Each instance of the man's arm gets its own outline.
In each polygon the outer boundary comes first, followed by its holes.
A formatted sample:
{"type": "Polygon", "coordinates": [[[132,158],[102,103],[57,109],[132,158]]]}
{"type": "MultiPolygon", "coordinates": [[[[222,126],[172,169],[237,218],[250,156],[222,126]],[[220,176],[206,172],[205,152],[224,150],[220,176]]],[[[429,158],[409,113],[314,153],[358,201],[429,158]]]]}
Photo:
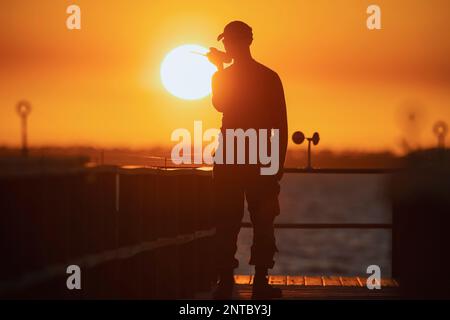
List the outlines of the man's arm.
{"type": "Polygon", "coordinates": [[[224,107],[224,99],[221,94],[222,91],[220,83],[220,76],[221,71],[218,71],[213,74],[212,79],[212,103],[216,110],[220,112],[224,111],[223,105],[224,107]]]}
{"type": "Polygon", "coordinates": [[[281,80],[277,74],[275,82],[275,117],[275,121],[274,128],[279,130],[279,135],[280,139],[279,144],[279,171],[277,175],[278,180],[282,179],[285,159],[287,150],[288,140],[288,128],[287,115],[286,104],[283,86],[281,80]]]}

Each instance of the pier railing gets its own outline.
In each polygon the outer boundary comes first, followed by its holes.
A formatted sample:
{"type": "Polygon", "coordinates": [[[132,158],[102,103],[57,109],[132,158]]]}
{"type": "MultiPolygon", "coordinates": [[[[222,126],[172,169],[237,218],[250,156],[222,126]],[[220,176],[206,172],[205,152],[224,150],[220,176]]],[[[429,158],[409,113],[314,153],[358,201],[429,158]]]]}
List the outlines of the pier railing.
{"type": "MultiPolygon", "coordinates": [[[[396,235],[393,227],[393,223],[275,223],[274,226],[277,229],[372,229],[370,230],[376,229],[391,230],[392,237],[392,241],[396,235]]],[[[373,175],[384,174],[392,174],[400,171],[400,169],[390,168],[319,168],[315,169],[299,168],[286,168],[283,172],[293,174],[340,174],[344,175],[355,174],[369,174],[373,175]]],[[[398,275],[398,271],[395,267],[398,254],[395,244],[392,242],[391,250],[391,268],[392,276],[394,277],[398,275]]],[[[250,222],[243,222],[242,227],[251,229],[252,225],[250,222]]]]}
{"type": "MultiPolygon", "coordinates": [[[[196,292],[208,290],[215,277],[213,266],[214,209],[211,172],[197,169],[157,169],[104,167],[29,171],[0,175],[0,243],[3,258],[0,267],[0,297],[13,298],[147,298],[151,299],[192,297],[196,292]],[[81,270],[81,290],[69,290],[66,285],[69,265],[78,265],[81,270]]],[[[402,225],[394,214],[391,223],[276,223],[276,228],[313,229],[392,229],[392,274],[395,279],[400,271],[410,270],[409,258],[415,261],[418,248],[423,256],[434,250],[427,261],[431,271],[435,259],[447,236],[442,230],[444,223],[430,219],[422,220],[421,215],[430,207],[442,221],[448,221],[447,208],[432,198],[433,207],[419,197],[423,206],[414,208],[409,188],[404,196],[407,202],[395,204],[398,211],[411,213],[402,225]],[[431,226],[423,232],[420,240],[428,246],[417,247],[416,231],[424,222],[431,226]],[[399,244],[399,227],[403,236],[402,248],[399,244]],[[416,251],[404,250],[413,246],[416,251]],[[399,261],[403,266],[398,270],[399,261]]],[[[285,173],[322,174],[391,174],[398,171],[390,169],[286,169],[285,173]]],[[[397,185],[410,187],[411,182],[435,195],[437,189],[430,189],[418,178],[411,179],[406,175],[406,180],[399,180],[397,185]]],[[[423,176],[429,180],[430,175],[428,171],[423,176]]],[[[243,223],[243,227],[251,227],[251,223],[243,223]]],[[[440,174],[434,176],[433,181],[438,181],[440,174]]],[[[421,196],[425,191],[418,191],[421,196]]]]}
{"type": "Polygon", "coordinates": [[[208,289],[213,278],[211,243],[215,230],[213,226],[211,174],[200,170],[168,170],[133,168],[99,167],[90,169],[38,170],[24,174],[5,174],[0,176],[0,191],[3,199],[0,203],[0,242],[2,249],[2,262],[0,266],[0,296],[10,298],[173,298],[191,297],[198,291],[208,289]],[[81,268],[81,290],[69,290],[66,285],[67,267],[75,264],[81,268]]]}

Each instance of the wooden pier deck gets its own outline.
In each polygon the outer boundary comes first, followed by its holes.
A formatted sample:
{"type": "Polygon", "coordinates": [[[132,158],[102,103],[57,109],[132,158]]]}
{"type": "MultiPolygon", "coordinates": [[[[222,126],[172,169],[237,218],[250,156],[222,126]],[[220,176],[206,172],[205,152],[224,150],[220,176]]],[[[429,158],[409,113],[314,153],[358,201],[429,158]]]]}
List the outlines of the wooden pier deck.
{"type": "MultiPolygon", "coordinates": [[[[307,276],[299,276],[280,275],[276,276],[269,276],[269,283],[275,286],[280,287],[283,291],[283,299],[295,300],[298,299],[312,300],[340,299],[395,299],[399,297],[398,283],[392,279],[381,279],[381,289],[377,289],[369,290],[366,286],[366,278],[360,277],[318,276],[313,277],[307,276]]],[[[236,286],[233,295],[233,299],[240,300],[246,300],[251,299],[253,276],[245,275],[235,275],[236,286]]],[[[195,297],[198,299],[212,299],[212,292],[200,293],[195,297]]]]}

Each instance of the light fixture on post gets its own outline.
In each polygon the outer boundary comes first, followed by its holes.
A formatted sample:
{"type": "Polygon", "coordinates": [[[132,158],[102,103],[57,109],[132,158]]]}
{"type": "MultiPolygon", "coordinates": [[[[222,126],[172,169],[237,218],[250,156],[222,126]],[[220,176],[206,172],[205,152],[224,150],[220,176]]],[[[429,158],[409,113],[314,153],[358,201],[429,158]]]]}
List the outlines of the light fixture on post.
{"type": "Polygon", "coordinates": [[[448,126],[446,122],[442,121],[437,121],[433,127],[433,132],[437,138],[438,142],[437,147],[440,149],[445,149],[445,138],[448,132],[448,126]]]}
{"type": "Polygon", "coordinates": [[[311,161],[311,143],[312,141],[313,145],[317,145],[320,141],[320,137],[318,132],[315,132],[312,137],[308,138],[305,138],[305,136],[301,131],[297,131],[292,135],[292,139],[294,143],[299,145],[303,143],[305,139],[308,140],[308,164],[306,168],[306,169],[311,170],[312,170],[311,161]]]}
{"type": "Polygon", "coordinates": [[[21,125],[22,147],[22,155],[25,157],[29,156],[28,155],[28,145],[27,138],[28,140],[27,123],[27,118],[31,111],[31,104],[27,101],[23,100],[18,102],[16,106],[16,110],[19,115],[21,119],[21,125]]]}

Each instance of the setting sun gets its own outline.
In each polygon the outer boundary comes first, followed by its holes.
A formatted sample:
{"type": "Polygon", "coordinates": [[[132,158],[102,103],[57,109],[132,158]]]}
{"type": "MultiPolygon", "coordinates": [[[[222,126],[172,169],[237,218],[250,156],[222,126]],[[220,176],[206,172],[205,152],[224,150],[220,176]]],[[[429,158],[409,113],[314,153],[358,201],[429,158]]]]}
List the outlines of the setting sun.
{"type": "Polygon", "coordinates": [[[192,45],[190,44],[177,47],[167,54],[161,65],[161,79],[164,86],[171,94],[179,98],[189,100],[201,99],[207,96],[211,93],[211,78],[213,74],[217,69],[213,64],[209,62],[205,55],[209,50],[199,45],[192,45]]]}

